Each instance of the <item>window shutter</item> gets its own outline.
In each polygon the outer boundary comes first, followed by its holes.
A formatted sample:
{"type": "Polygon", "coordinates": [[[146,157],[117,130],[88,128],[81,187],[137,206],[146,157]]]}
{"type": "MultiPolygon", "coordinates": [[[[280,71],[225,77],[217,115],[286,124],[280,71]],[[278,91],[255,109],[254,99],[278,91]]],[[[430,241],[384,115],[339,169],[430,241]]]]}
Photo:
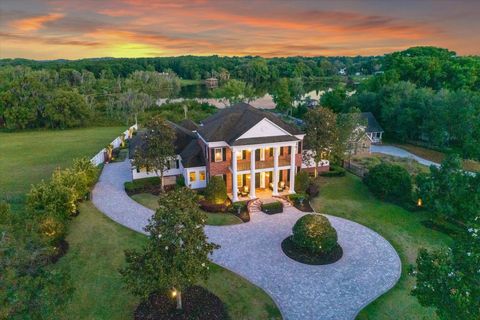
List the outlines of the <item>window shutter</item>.
{"type": "Polygon", "coordinates": [[[301,140],[298,144],[298,153],[301,154],[302,152],[302,144],[301,140]]]}
{"type": "Polygon", "coordinates": [[[215,162],[215,149],[213,148],[211,148],[211,157],[210,162],[215,162]]]}
{"type": "Polygon", "coordinates": [[[255,151],[255,161],[260,161],[260,151],[261,150],[257,149],[255,151]]]}
{"type": "Polygon", "coordinates": [[[242,150],[242,160],[245,160],[246,158],[246,150],[242,150]]]}
{"type": "Polygon", "coordinates": [[[289,146],[288,149],[288,155],[292,154],[291,153],[291,148],[293,147],[289,146]]]}
{"type": "Polygon", "coordinates": [[[227,148],[222,148],[222,155],[223,159],[221,160],[226,161],[226,156],[227,148]]]}
{"type": "Polygon", "coordinates": [[[272,147],[269,149],[269,153],[270,157],[273,157],[273,149],[275,148],[272,147]]]}
{"type": "Polygon", "coordinates": [[[176,163],[176,167],[178,170],[179,166],[179,161],[177,158],[176,163]]]}

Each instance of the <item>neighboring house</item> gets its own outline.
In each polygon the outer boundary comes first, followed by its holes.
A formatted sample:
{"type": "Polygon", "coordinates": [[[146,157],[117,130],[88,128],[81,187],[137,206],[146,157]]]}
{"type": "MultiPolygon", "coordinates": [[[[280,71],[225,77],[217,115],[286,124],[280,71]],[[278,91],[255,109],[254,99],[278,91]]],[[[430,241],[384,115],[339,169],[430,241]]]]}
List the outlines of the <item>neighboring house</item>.
{"type": "Polygon", "coordinates": [[[370,139],[373,144],[380,143],[381,143],[383,132],[384,132],[382,128],[379,124],[374,116],[371,112],[363,112],[362,114],[361,112],[361,117],[367,121],[367,126],[365,129],[366,134],[370,139]]]}
{"type": "MultiPolygon", "coordinates": [[[[177,138],[175,143],[177,159],[172,161],[171,168],[165,173],[166,179],[172,183],[178,175],[183,175],[186,185],[192,189],[203,188],[212,176],[221,176],[225,181],[228,193],[233,202],[245,198],[256,198],[257,191],[270,193],[275,196],[284,193],[294,193],[296,173],[300,170],[313,171],[316,164],[302,162],[302,151],[309,152],[302,148],[305,134],[296,127],[283,121],[272,113],[259,110],[246,103],[240,103],[224,109],[206,119],[199,125],[183,122],[189,129],[177,124],[171,124],[177,133],[177,138]]],[[[136,179],[150,176],[154,174],[133,168],[133,178],[136,179]]],[[[329,171],[329,160],[324,160],[319,164],[318,171],[329,171]]],[[[137,139],[142,139],[139,133],[137,139]]]]}
{"type": "Polygon", "coordinates": [[[383,130],[380,126],[371,112],[365,112],[360,114],[360,119],[364,123],[354,130],[359,130],[355,135],[355,140],[349,141],[349,153],[352,155],[356,155],[369,154],[371,151],[371,144],[381,143],[382,136],[383,134],[383,130]],[[364,134],[360,133],[364,131],[364,134]]]}

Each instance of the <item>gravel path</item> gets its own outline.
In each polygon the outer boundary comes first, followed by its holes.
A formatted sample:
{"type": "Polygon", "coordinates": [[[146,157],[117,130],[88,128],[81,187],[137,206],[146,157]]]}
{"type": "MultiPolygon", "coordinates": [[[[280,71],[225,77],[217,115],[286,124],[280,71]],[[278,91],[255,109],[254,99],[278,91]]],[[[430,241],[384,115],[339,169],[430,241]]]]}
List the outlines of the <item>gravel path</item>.
{"type": "MultiPolygon", "coordinates": [[[[270,216],[260,213],[255,213],[249,223],[222,227],[206,226],[205,231],[211,241],[222,245],[212,256],[212,261],[241,275],[270,294],[280,309],[285,319],[354,319],[362,308],[395,285],[401,274],[401,262],[396,252],[389,242],[373,231],[357,223],[337,217],[327,216],[337,231],[344,254],[339,261],[331,265],[319,266],[305,265],[292,260],[283,254],[280,244],[283,239],[290,235],[292,226],[303,213],[290,206],[283,213],[270,216]]],[[[134,230],[143,232],[143,227],[153,212],[130,199],[123,190],[123,182],[131,180],[130,165],[126,162],[106,165],[100,179],[93,192],[93,202],[98,209],[116,221],[134,230]]]]}
{"type": "Polygon", "coordinates": [[[394,146],[380,145],[372,145],[371,148],[371,152],[385,154],[399,157],[404,158],[410,158],[415,160],[421,164],[426,165],[424,166],[429,166],[433,165],[438,167],[440,164],[427,160],[411,153],[403,149],[394,146]]]}

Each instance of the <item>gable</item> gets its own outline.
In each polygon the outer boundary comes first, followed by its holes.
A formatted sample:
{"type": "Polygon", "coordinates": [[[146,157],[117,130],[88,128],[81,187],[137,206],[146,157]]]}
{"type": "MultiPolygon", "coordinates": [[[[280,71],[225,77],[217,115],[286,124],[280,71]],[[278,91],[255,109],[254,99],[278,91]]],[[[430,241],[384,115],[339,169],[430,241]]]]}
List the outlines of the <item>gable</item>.
{"type": "Polygon", "coordinates": [[[281,136],[290,135],[290,133],[280,127],[269,120],[265,118],[259,122],[239,137],[238,136],[238,140],[240,139],[259,138],[264,137],[281,136]]]}

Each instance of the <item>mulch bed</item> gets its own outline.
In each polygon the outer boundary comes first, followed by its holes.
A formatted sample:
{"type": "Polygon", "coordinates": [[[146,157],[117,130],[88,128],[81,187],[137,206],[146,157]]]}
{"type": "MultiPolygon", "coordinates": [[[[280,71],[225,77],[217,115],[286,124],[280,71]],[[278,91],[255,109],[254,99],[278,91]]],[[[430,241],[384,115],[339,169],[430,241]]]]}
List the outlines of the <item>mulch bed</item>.
{"type": "Polygon", "coordinates": [[[299,204],[294,203],[294,207],[303,212],[314,212],[313,208],[311,207],[309,202],[305,200],[302,206],[299,204]]]}
{"type": "Polygon", "coordinates": [[[250,216],[248,212],[248,210],[244,210],[239,213],[241,214],[239,214],[236,212],[234,212],[234,216],[235,215],[238,217],[245,223],[250,221],[250,216]]]}
{"type": "Polygon", "coordinates": [[[183,310],[176,310],[176,300],[164,294],[152,294],[147,300],[139,304],[134,313],[134,319],[139,320],[158,320],[162,319],[169,320],[185,320],[189,319],[202,320],[216,320],[229,319],[224,303],[215,295],[204,288],[199,286],[193,286],[182,292],[183,310]]]}
{"type": "Polygon", "coordinates": [[[282,241],[281,246],[284,253],[290,258],[298,262],[311,265],[324,265],[333,263],[339,260],[343,255],[343,251],[340,245],[337,245],[331,252],[324,254],[313,254],[306,250],[302,248],[298,248],[292,240],[292,235],[282,241]]]}
{"type": "Polygon", "coordinates": [[[49,256],[49,258],[48,259],[50,263],[55,263],[68,252],[69,247],[69,243],[65,240],[60,240],[59,244],[56,247],[56,249],[53,255],[49,256]]]}

